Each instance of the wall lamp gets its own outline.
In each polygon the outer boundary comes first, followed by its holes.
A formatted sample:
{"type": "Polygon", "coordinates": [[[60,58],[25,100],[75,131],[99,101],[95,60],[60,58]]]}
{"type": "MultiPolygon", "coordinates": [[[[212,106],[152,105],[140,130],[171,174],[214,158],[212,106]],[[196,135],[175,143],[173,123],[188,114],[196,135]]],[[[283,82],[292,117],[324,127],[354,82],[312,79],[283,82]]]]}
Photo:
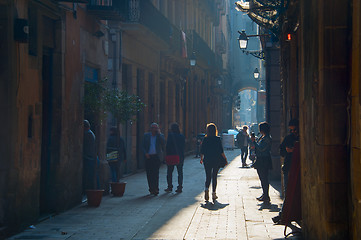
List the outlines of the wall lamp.
{"type": "Polygon", "coordinates": [[[239,46],[243,53],[247,54],[245,55],[251,54],[251,55],[260,59],[264,60],[265,58],[263,50],[255,51],[249,51],[245,50],[247,47],[249,38],[251,37],[255,37],[270,36],[270,34],[266,34],[248,35],[246,34],[245,30],[240,31],[242,32],[238,31],[239,35],[240,34],[238,38],[239,46]]]}
{"type": "Polygon", "coordinates": [[[254,73],[253,72],[254,76],[254,77],[257,81],[260,75],[260,73],[258,69],[259,68],[255,68],[254,73]]]}
{"type": "Polygon", "coordinates": [[[195,52],[192,52],[192,54],[190,58],[190,66],[195,66],[196,64],[196,57],[195,52]]]}

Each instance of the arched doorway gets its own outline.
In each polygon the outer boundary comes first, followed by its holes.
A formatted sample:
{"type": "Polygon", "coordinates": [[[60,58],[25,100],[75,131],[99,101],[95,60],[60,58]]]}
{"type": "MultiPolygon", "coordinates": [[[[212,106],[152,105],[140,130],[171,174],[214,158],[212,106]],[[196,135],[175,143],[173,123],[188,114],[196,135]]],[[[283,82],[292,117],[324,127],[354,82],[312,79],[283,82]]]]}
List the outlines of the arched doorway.
{"type": "Polygon", "coordinates": [[[236,98],[234,102],[233,115],[233,124],[234,128],[239,129],[244,125],[250,126],[256,125],[263,120],[261,115],[259,114],[260,112],[261,105],[259,105],[259,91],[254,88],[243,88],[238,91],[236,98]]]}

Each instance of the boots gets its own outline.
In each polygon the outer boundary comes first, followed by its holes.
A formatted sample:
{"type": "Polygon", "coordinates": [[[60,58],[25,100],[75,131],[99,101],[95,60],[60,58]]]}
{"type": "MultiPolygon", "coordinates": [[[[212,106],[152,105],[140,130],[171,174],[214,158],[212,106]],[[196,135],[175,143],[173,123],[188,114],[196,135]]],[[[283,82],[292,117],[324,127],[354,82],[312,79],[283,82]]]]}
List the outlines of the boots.
{"type": "Polygon", "coordinates": [[[212,196],[213,201],[217,199],[218,198],[215,191],[214,193],[213,191],[212,196]]]}
{"type": "Polygon", "coordinates": [[[205,201],[208,201],[209,199],[209,191],[207,188],[205,191],[205,196],[204,194],[205,201]]]}

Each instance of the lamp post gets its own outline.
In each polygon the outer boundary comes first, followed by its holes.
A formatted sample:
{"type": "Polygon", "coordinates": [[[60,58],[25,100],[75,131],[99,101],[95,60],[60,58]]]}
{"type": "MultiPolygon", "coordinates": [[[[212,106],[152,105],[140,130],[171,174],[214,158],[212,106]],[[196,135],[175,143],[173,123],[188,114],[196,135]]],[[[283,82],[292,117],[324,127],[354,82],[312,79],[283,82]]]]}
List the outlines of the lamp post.
{"type": "Polygon", "coordinates": [[[261,79],[260,78],[260,73],[258,69],[259,68],[255,68],[253,75],[254,79],[259,82],[259,87],[257,93],[257,118],[258,122],[266,120],[265,119],[265,105],[266,91],[263,86],[263,82],[265,82],[261,79]]]}
{"type": "Polygon", "coordinates": [[[192,54],[190,58],[190,66],[192,66],[192,67],[196,65],[196,56],[195,52],[192,52],[192,54]]]}
{"type": "Polygon", "coordinates": [[[245,30],[241,30],[243,31],[241,32],[238,31],[239,35],[240,34],[238,39],[239,43],[239,46],[241,50],[243,50],[247,48],[248,40],[248,38],[245,32],[245,30]]]}
{"type": "Polygon", "coordinates": [[[259,90],[257,91],[265,92],[264,87],[263,89],[263,84],[264,80],[258,78],[260,78],[260,73],[258,69],[259,68],[255,68],[254,73],[253,71],[253,75],[254,79],[260,83],[259,90]]]}
{"type": "Polygon", "coordinates": [[[259,78],[260,74],[258,68],[255,69],[253,75],[254,73],[254,78],[257,80],[259,78]]]}
{"type": "Polygon", "coordinates": [[[255,57],[260,59],[264,60],[265,58],[263,50],[250,50],[252,51],[245,50],[247,47],[249,38],[252,37],[259,37],[270,36],[270,34],[265,34],[247,35],[245,31],[245,30],[240,31],[242,32],[238,31],[239,35],[240,34],[238,38],[239,46],[243,53],[247,54],[246,55],[250,54],[255,57]]]}

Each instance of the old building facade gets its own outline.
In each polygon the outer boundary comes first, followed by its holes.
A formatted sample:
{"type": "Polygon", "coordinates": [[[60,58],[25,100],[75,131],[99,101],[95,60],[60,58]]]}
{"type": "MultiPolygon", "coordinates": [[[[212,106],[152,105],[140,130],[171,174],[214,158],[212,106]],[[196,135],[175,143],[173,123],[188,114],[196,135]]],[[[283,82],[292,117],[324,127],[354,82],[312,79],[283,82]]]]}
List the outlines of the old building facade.
{"type": "MultiPolygon", "coordinates": [[[[248,15],[255,21],[274,33],[279,39],[279,60],[281,77],[280,92],[281,96],[280,121],[280,133],[283,138],[287,133],[287,124],[290,119],[295,118],[300,119],[300,142],[302,225],[303,234],[305,239],[360,239],[359,231],[360,227],[360,137],[360,65],[360,0],[340,1],[316,1],[302,0],[280,1],[266,1],[250,0],[249,5],[252,9],[248,15]],[[266,13],[266,8],[275,10],[271,13],[266,13]],[[261,18],[267,20],[261,23],[261,18]],[[261,6],[268,6],[262,10],[261,6]]],[[[268,80],[267,87],[272,87],[272,81],[268,80]]],[[[266,61],[272,62],[266,55],[266,61]]],[[[273,118],[268,118],[272,125],[273,118]]],[[[272,108],[272,100],[268,106],[272,108]]]]}
{"type": "Polygon", "coordinates": [[[139,149],[142,137],[151,122],[159,122],[162,131],[166,136],[169,123],[178,122],[187,139],[187,150],[190,154],[194,148],[196,133],[203,132],[207,122],[214,122],[221,128],[226,128],[230,118],[224,117],[225,109],[232,105],[224,106],[223,96],[230,85],[227,70],[227,44],[221,44],[227,36],[227,26],[225,14],[225,1],[165,1],[159,0],[147,1],[106,1],[0,0],[0,27],[5,34],[0,35],[0,51],[1,109],[5,116],[1,118],[0,201],[0,228],[4,234],[16,231],[44,216],[68,209],[81,202],[82,170],[83,118],[89,119],[96,136],[100,163],[101,187],[107,188],[108,174],[107,164],[104,159],[107,129],[115,123],[111,116],[106,120],[86,112],[83,100],[85,83],[101,81],[106,78],[109,85],[139,96],[146,105],[145,109],[138,114],[138,120],[121,126],[121,133],[126,140],[128,160],[123,169],[124,173],[132,173],[145,166],[139,149]],[[197,64],[191,67],[189,61],[194,52],[197,64]],[[225,37],[218,37],[220,32],[225,33],[225,37]]]}
{"type": "Polygon", "coordinates": [[[359,21],[360,1],[290,1],[284,20],[281,37],[281,56],[283,111],[282,117],[285,134],[288,121],[292,118],[299,118],[300,122],[301,172],[301,180],[303,232],[306,239],[361,239],[358,230],[360,226],[360,194],[359,173],[360,169],[359,142],[359,84],[360,80],[358,63],[360,55],[359,21]]]}

